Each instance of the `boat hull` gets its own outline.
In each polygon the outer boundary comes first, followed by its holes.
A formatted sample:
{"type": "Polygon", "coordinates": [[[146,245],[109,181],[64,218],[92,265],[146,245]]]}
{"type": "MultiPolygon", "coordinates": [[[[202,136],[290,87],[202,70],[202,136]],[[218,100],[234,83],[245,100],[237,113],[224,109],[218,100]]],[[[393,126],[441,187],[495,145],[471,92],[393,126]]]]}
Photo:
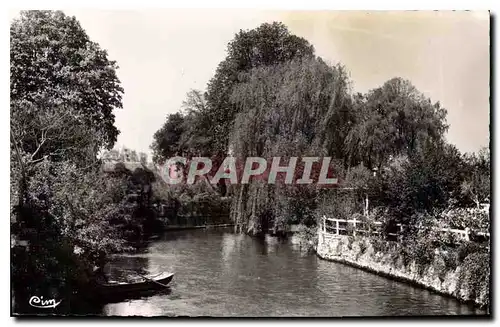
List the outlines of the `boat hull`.
{"type": "Polygon", "coordinates": [[[144,295],[144,294],[152,291],[163,290],[167,289],[167,285],[170,283],[173,278],[174,274],[164,274],[160,277],[148,279],[144,278],[143,281],[134,283],[112,284],[111,283],[105,284],[98,284],[97,288],[99,295],[102,299],[131,298],[144,295]]]}

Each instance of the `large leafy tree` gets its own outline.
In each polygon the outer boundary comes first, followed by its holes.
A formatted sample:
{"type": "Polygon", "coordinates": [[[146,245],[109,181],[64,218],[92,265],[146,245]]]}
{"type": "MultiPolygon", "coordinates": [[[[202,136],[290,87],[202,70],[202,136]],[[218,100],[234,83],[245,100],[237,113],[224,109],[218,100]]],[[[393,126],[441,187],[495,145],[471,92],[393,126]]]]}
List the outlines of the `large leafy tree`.
{"type": "Polygon", "coordinates": [[[379,168],[391,158],[402,154],[411,156],[428,139],[436,141],[442,138],[447,129],[445,118],[447,112],[437,103],[433,104],[408,81],[400,78],[393,78],[380,87],[373,90],[364,96],[358,96],[356,103],[357,111],[355,123],[348,133],[345,147],[350,160],[355,162],[364,161],[370,169],[375,167],[379,168]]]}
{"type": "Polygon", "coordinates": [[[176,113],[167,115],[166,121],[163,125],[153,136],[153,141],[151,148],[153,151],[153,161],[157,163],[162,163],[167,159],[176,155],[184,155],[188,156],[199,155],[205,156],[210,155],[210,151],[212,139],[208,133],[210,126],[210,122],[207,118],[207,106],[205,98],[202,92],[198,90],[191,90],[187,94],[180,111],[176,113]]]}
{"type": "Polygon", "coordinates": [[[93,157],[101,147],[112,147],[119,132],[114,125],[113,109],[122,107],[121,97],[123,90],[116,74],[117,64],[107,58],[107,52],[89,38],[75,17],[70,17],[59,11],[23,11],[18,19],[11,24],[10,33],[10,62],[11,128],[19,148],[36,160],[48,155],[53,160],[62,160],[74,153],[75,149],[90,146],[92,153],[85,154],[93,157]]]}
{"type": "Polygon", "coordinates": [[[210,126],[210,121],[208,118],[207,102],[204,94],[198,90],[192,90],[186,94],[186,98],[182,105],[182,111],[184,115],[184,119],[183,126],[184,132],[181,137],[180,142],[183,152],[187,155],[198,155],[209,156],[211,147],[212,138],[209,134],[210,126]]]}
{"type": "Polygon", "coordinates": [[[153,151],[153,161],[156,162],[161,163],[168,158],[174,156],[180,152],[181,150],[180,140],[184,131],[184,116],[180,113],[168,114],[165,124],[152,136],[154,140],[151,148],[153,151]]]}
{"type": "Polygon", "coordinates": [[[207,107],[206,118],[210,122],[208,134],[212,137],[212,150],[226,152],[229,132],[238,109],[230,101],[234,86],[241,81],[241,73],[257,67],[274,65],[285,62],[299,57],[310,56],[314,55],[314,49],[306,40],[290,33],[285,25],[281,23],[275,22],[271,24],[265,23],[257,28],[245,31],[241,30],[228,45],[226,58],[219,65],[214,76],[210,81],[207,88],[207,107]]]}

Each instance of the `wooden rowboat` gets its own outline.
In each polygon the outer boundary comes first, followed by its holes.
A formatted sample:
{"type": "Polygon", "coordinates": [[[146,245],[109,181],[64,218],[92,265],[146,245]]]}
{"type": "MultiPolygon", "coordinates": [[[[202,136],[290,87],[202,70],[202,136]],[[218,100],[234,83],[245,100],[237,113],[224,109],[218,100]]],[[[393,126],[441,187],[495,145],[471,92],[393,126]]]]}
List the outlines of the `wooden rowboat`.
{"type": "Polygon", "coordinates": [[[157,275],[151,276],[144,276],[140,275],[140,279],[138,281],[129,283],[127,282],[110,281],[106,282],[99,282],[97,285],[98,291],[100,295],[106,298],[127,297],[134,297],[148,291],[166,289],[175,274],[164,272],[157,275]]]}

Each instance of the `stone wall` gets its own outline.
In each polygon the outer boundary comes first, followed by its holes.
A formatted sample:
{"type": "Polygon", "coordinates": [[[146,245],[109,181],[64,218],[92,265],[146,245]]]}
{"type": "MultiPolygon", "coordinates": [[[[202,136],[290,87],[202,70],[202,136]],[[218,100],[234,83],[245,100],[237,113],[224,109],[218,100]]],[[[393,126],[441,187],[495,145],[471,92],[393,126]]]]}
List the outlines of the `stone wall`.
{"type": "Polygon", "coordinates": [[[316,252],[320,258],[343,263],[375,273],[379,275],[399,280],[437,292],[441,294],[453,297],[462,302],[472,303],[487,310],[489,305],[489,270],[485,280],[476,280],[478,283],[463,282],[478,278],[473,270],[464,264],[451,269],[447,269],[440,252],[436,249],[433,262],[422,267],[418,266],[414,260],[404,264],[397,254],[398,247],[393,245],[392,250],[380,251],[375,251],[373,240],[367,237],[354,237],[332,235],[319,231],[316,252]]]}

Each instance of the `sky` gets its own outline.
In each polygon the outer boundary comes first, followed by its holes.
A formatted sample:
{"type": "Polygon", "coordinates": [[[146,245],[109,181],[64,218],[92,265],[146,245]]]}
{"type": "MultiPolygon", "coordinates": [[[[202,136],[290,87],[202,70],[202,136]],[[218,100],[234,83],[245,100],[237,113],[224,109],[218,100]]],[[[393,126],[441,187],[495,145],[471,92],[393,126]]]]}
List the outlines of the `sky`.
{"type": "Polygon", "coordinates": [[[434,102],[439,101],[448,111],[447,121],[450,127],[446,138],[463,152],[472,152],[489,145],[489,77],[490,73],[489,42],[489,16],[487,12],[429,11],[379,12],[313,11],[269,11],[242,9],[168,9],[164,8],[129,11],[85,9],[63,11],[77,18],[92,40],[108,51],[109,59],[117,61],[119,68],[117,74],[124,88],[123,109],[115,110],[116,124],[120,132],[115,148],[123,146],[150,154],[151,137],[163,124],[167,115],[178,111],[187,92],[192,89],[205,90],[206,84],[213,75],[218,64],[225,57],[227,44],[240,29],[252,29],[265,22],[282,21],[292,33],[305,38],[316,48],[316,54],[332,64],[339,62],[345,65],[350,73],[354,91],[364,92],[380,86],[386,81],[394,77],[406,78],[434,102]]]}

